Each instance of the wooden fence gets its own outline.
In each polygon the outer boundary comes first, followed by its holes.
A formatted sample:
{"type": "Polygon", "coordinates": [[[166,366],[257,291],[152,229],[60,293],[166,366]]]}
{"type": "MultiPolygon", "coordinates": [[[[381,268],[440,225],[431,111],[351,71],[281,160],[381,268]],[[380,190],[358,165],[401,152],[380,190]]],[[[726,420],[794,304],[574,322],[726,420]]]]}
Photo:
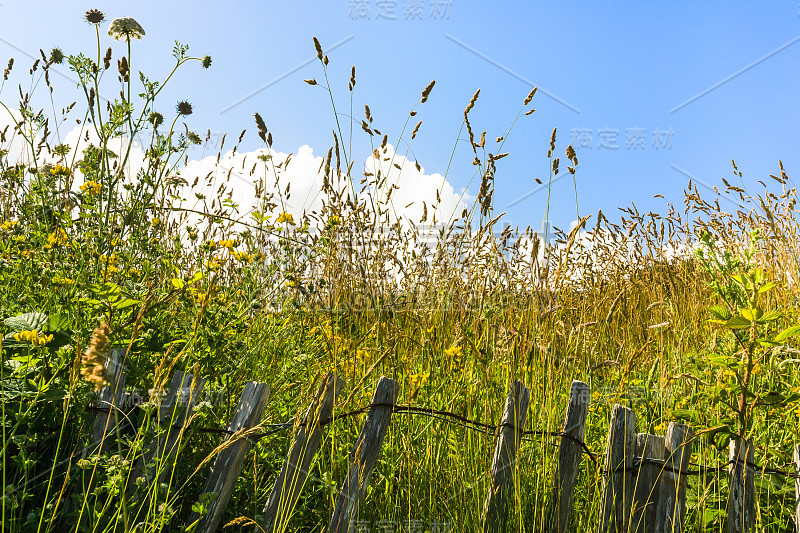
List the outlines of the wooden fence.
{"type": "MultiPolygon", "coordinates": [[[[637,433],[635,412],[621,405],[614,405],[604,454],[602,499],[598,519],[598,533],[680,533],[684,522],[693,433],[688,425],[670,423],[665,436],[637,433]]],[[[321,445],[325,423],[333,418],[334,404],[344,384],[335,374],[327,375],[295,432],[288,452],[263,511],[267,533],[285,531],[308,474],[312,460],[321,445]]],[[[194,514],[189,522],[199,521],[194,532],[211,533],[218,530],[256,429],[264,413],[269,393],[269,385],[248,381],[228,426],[224,442],[219,447],[200,500],[212,500],[204,517],[194,514]]],[[[400,387],[396,380],[380,377],[360,433],[349,454],[349,467],[336,500],[327,531],[331,533],[352,532],[359,513],[390,422],[400,387]]],[[[490,474],[491,482],[482,513],[482,528],[486,533],[507,531],[507,504],[512,494],[517,451],[523,438],[530,393],[520,381],[511,384],[497,428],[490,474]]],[[[560,438],[555,471],[545,516],[545,532],[564,533],[569,529],[574,489],[583,455],[590,453],[583,443],[590,396],[589,385],[573,380],[562,429],[554,434],[560,438]]],[[[203,378],[176,370],[167,391],[158,404],[157,419],[167,423],[167,430],[149,443],[134,470],[132,481],[144,473],[148,464],[166,464],[174,455],[204,384],[203,378]]],[[[731,441],[728,468],[727,533],[746,533],[754,525],[754,449],[752,441],[731,441]]],[[[111,412],[123,403],[125,391],[125,371],[120,361],[125,351],[115,350],[111,359],[112,383],[98,394],[97,406],[106,408],[96,416],[93,436],[103,450],[114,435],[111,412]]],[[[797,533],[800,533],[800,443],[794,450],[797,533]]],[[[129,490],[133,492],[137,485],[129,482],[129,490]]]]}

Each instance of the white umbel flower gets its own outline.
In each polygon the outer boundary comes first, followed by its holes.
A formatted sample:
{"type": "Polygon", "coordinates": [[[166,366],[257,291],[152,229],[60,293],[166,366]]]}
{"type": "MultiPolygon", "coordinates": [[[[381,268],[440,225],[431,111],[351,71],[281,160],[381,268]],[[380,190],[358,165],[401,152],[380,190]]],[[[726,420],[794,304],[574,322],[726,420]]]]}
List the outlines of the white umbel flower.
{"type": "Polygon", "coordinates": [[[132,38],[139,39],[146,34],[141,25],[134,19],[130,17],[120,17],[111,21],[108,31],[108,35],[118,41],[123,40],[129,40],[132,38]]]}

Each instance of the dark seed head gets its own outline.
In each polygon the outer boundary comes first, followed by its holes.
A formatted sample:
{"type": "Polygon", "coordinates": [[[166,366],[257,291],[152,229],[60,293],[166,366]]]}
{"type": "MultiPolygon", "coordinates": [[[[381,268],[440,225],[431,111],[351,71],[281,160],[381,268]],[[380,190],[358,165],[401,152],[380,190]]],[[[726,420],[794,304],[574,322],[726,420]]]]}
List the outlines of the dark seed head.
{"type": "Polygon", "coordinates": [[[85,19],[88,23],[93,24],[98,24],[102,23],[105,19],[105,15],[101,11],[97,9],[91,9],[85,12],[85,19]]]}
{"type": "Polygon", "coordinates": [[[191,115],[193,111],[192,105],[187,101],[181,101],[177,104],[176,109],[179,115],[186,116],[191,115]]]}
{"type": "Polygon", "coordinates": [[[159,125],[163,123],[163,116],[161,113],[155,112],[151,112],[148,118],[148,120],[154,127],[158,127],[159,125]]]}
{"type": "Polygon", "coordinates": [[[51,51],[50,62],[56,64],[61,64],[64,59],[64,54],[60,48],[53,48],[51,51]]]}

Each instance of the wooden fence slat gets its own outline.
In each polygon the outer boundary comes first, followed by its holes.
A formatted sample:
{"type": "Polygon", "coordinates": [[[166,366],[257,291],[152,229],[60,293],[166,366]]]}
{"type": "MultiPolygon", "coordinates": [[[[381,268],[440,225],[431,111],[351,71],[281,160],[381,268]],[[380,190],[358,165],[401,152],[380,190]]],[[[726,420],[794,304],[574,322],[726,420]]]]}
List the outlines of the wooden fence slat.
{"type": "Polygon", "coordinates": [[[92,435],[92,442],[101,443],[101,446],[96,453],[100,453],[110,445],[115,429],[114,421],[115,417],[113,410],[120,407],[125,390],[126,374],[124,363],[126,348],[112,348],[106,364],[106,368],[111,377],[109,385],[100,390],[94,406],[107,411],[98,411],[95,417],[92,435]]]}
{"type": "Polygon", "coordinates": [[[560,441],[557,464],[552,486],[546,523],[546,531],[553,533],[567,533],[573,501],[573,493],[583,452],[583,448],[580,443],[584,441],[586,420],[591,396],[590,388],[586,383],[574,380],[571,386],[570,397],[561,432],[570,435],[576,440],[563,436],[560,441]]]}
{"type": "Polygon", "coordinates": [[[751,530],[753,523],[754,499],[754,472],[751,466],[754,462],[754,447],[750,440],[736,438],[730,441],[729,448],[731,463],[729,469],[729,492],[727,504],[727,533],[745,533],[751,530]]]}
{"type": "MultiPolygon", "coordinates": [[[[229,436],[228,440],[231,444],[218,453],[202,493],[217,493],[216,497],[209,505],[207,514],[203,516],[195,531],[206,533],[213,533],[217,531],[221,523],[237,479],[242,469],[245,457],[251,446],[250,438],[238,438],[229,436]]],[[[269,395],[270,389],[269,384],[250,381],[246,384],[227,430],[232,434],[250,429],[259,424],[264,413],[269,395]]],[[[189,520],[190,524],[199,518],[197,514],[193,513],[189,520]]]]}
{"type": "Polygon", "coordinates": [[[156,459],[160,465],[176,452],[183,427],[191,413],[202,391],[205,381],[202,377],[194,378],[193,374],[175,370],[167,394],[159,404],[157,411],[157,420],[162,423],[167,422],[168,426],[154,441],[146,446],[147,449],[138,462],[128,484],[128,496],[132,495],[136,489],[136,479],[142,476],[146,464],[156,459]],[[195,386],[191,387],[194,380],[195,386]]]}
{"type": "Polygon", "coordinates": [[[793,455],[796,478],[795,479],[796,510],[796,523],[797,533],[800,533],[800,444],[795,446],[793,455]]]}
{"type": "Polygon", "coordinates": [[[632,469],[636,447],[636,416],[634,411],[616,403],[613,408],[606,449],[606,456],[604,468],[606,477],[600,509],[600,518],[599,533],[627,533],[633,492],[632,469]]]}
{"type": "Polygon", "coordinates": [[[507,498],[513,487],[513,478],[516,462],[516,453],[522,438],[528,410],[530,395],[529,389],[519,381],[515,381],[509,388],[501,419],[491,467],[491,485],[489,494],[484,504],[483,519],[483,531],[504,531],[506,527],[507,515],[507,498]]]}
{"type": "Polygon", "coordinates": [[[653,533],[660,491],[660,476],[663,468],[657,463],[651,463],[646,460],[664,461],[665,457],[665,437],[650,434],[640,433],[636,437],[636,456],[641,457],[641,463],[634,475],[633,480],[635,484],[633,500],[633,512],[631,520],[631,529],[638,533],[653,533]]]}
{"type": "Polygon", "coordinates": [[[660,493],[657,506],[655,528],[655,533],[678,533],[682,531],[686,508],[685,496],[688,479],[689,462],[691,457],[692,447],[691,441],[693,434],[691,427],[683,424],[670,423],[666,434],[666,464],[661,476],[660,493]]]}
{"type": "MultiPolygon", "coordinates": [[[[358,513],[369,483],[369,479],[377,461],[387,429],[391,419],[392,407],[382,407],[374,406],[370,408],[360,434],[350,454],[350,464],[346,478],[338,495],[328,529],[328,533],[342,533],[349,532],[358,513]]],[[[400,388],[398,382],[384,376],[379,379],[372,401],[373,404],[390,404],[394,405],[400,388]]]]}
{"type": "Polygon", "coordinates": [[[303,420],[303,424],[299,427],[263,512],[265,519],[264,530],[268,533],[275,531],[282,532],[288,526],[288,522],[307,477],[310,465],[321,444],[323,428],[321,422],[331,418],[336,398],[343,388],[345,382],[334,374],[329,372],[308,409],[303,420]]]}

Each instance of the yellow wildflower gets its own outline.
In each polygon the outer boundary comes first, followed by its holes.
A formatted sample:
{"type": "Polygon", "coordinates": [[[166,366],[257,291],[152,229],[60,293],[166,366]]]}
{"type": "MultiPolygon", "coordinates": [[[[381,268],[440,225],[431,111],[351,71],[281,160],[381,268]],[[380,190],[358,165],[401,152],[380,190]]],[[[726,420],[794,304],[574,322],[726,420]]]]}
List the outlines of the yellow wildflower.
{"type": "Polygon", "coordinates": [[[7,220],[0,224],[0,229],[7,232],[11,231],[18,223],[18,221],[16,220],[7,220]]]}
{"type": "Polygon", "coordinates": [[[93,180],[89,180],[80,186],[80,190],[90,195],[96,195],[100,193],[102,186],[101,184],[93,180]]]}
{"type": "Polygon", "coordinates": [[[453,358],[460,357],[462,353],[462,347],[458,345],[454,345],[444,351],[445,355],[453,358]]]}
{"type": "Polygon", "coordinates": [[[328,225],[331,226],[337,226],[340,222],[340,217],[337,215],[333,215],[328,218],[328,225]]]}
{"type": "Polygon", "coordinates": [[[411,381],[411,389],[415,389],[425,384],[427,381],[430,374],[429,372],[422,372],[418,373],[410,375],[411,381]]]}
{"type": "Polygon", "coordinates": [[[24,330],[14,334],[14,339],[20,342],[28,342],[36,346],[42,346],[53,340],[53,335],[40,335],[37,329],[33,330],[24,330]]]}
{"type": "Polygon", "coordinates": [[[69,168],[64,166],[60,164],[58,164],[50,170],[50,173],[56,176],[70,176],[71,172],[69,168]]]}
{"type": "Polygon", "coordinates": [[[292,288],[296,288],[298,286],[298,282],[295,280],[286,280],[285,285],[292,288]]]}
{"type": "Polygon", "coordinates": [[[281,223],[286,223],[291,225],[295,225],[295,222],[292,214],[286,212],[282,212],[278,218],[276,222],[280,224],[281,223]]]}
{"type": "Polygon", "coordinates": [[[66,233],[63,229],[59,228],[51,233],[48,238],[48,247],[55,247],[63,245],[68,243],[68,237],[66,233]]]}

